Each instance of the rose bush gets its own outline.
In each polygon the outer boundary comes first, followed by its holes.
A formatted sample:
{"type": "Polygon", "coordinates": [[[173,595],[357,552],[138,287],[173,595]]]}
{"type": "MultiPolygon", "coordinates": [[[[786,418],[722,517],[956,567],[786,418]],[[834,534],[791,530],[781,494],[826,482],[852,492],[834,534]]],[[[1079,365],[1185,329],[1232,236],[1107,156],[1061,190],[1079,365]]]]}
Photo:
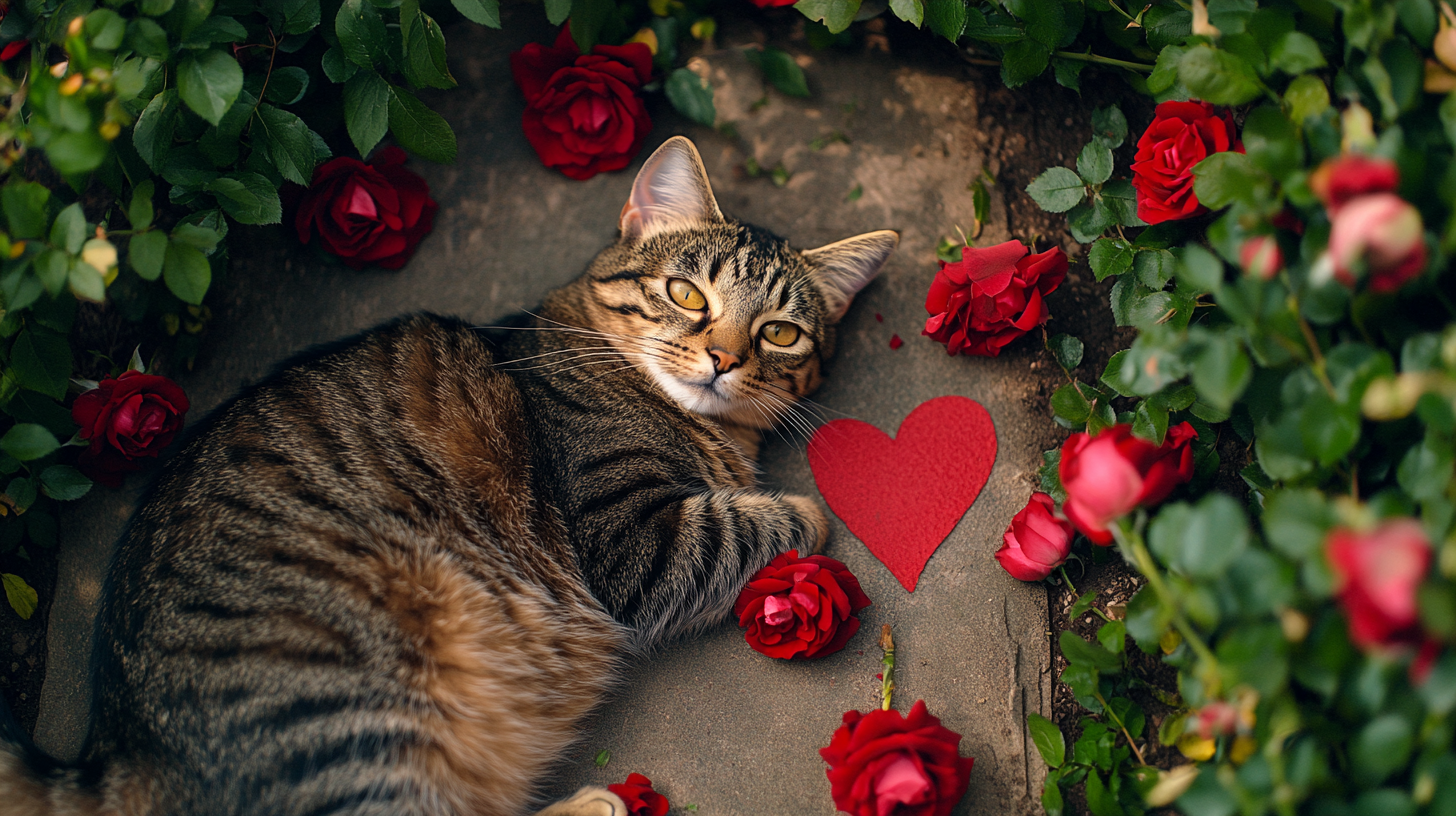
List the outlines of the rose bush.
{"type": "Polygon", "coordinates": [[[157,457],[182,428],[190,405],[187,396],[180,387],[165,377],[129,370],[117,377],[104,379],[96,387],[79,395],[73,404],[71,416],[80,429],[77,436],[90,442],[78,460],[78,469],[96,481],[113,487],[119,486],[126,474],[140,469],[145,459],[157,457]]]}
{"type": "Polygon", "coordinates": [[[949,354],[998,356],[1004,346],[1032,329],[1045,323],[1049,316],[1043,299],[1061,285],[1068,269],[1068,258],[1058,247],[1034,255],[1019,241],[1009,241],[992,247],[983,248],[963,247],[961,261],[942,263],[927,293],[926,310],[931,314],[922,333],[945,345],[949,354]]]}
{"type": "Polygon", "coordinates": [[[624,782],[606,786],[608,790],[621,798],[628,809],[624,816],[665,816],[671,806],[666,797],[655,791],[649,778],[637,773],[630,773],[624,782]]]}
{"type": "Polygon", "coordinates": [[[962,736],[942,726],[939,719],[929,714],[923,701],[917,700],[906,715],[894,710],[874,710],[865,715],[855,710],[844,713],[842,726],[834,732],[829,745],[819,752],[829,767],[827,771],[834,803],[839,811],[857,816],[948,816],[965,794],[975,759],[959,757],[958,748],[962,736]]]}
{"type": "Polygon", "coordinates": [[[1137,215],[1148,224],[1192,218],[1209,210],[1199,202],[1194,189],[1193,167],[1210,155],[1226,151],[1243,152],[1243,145],[1238,138],[1231,113],[1199,100],[1189,102],[1169,101],[1158,105],[1152,122],[1139,139],[1135,159],[1131,167],[1133,175],[1132,184],[1137,193],[1137,215]]]}
{"type": "Polygon", "coordinates": [[[294,221],[300,241],[308,244],[316,231],[321,245],[356,270],[372,264],[388,269],[400,269],[414,253],[420,241],[432,230],[437,206],[424,179],[403,167],[407,155],[397,147],[389,146],[367,164],[344,156],[318,166],[308,190],[302,194],[294,221]]]}
{"type": "Polygon", "coordinates": [[[1193,454],[1190,444],[1199,434],[1190,424],[1185,422],[1168,429],[1164,443],[1159,446],[1133,435],[1131,425],[1116,425],[1094,436],[1084,433],[1074,434],[1062,445],[1059,476],[1067,497],[1063,509],[1070,521],[1094,543],[1105,546],[1113,542],[1110,524],[1136,508],[1158,504],[1178,485],[1188,481],[1193,476],[1193,454]]]}
{"type": "Polygon", "coordinates": [[[652,74],[652,52],[644,43],[630,42],[621,46],[595,45],[588,54],[580,54],[568,27],[563,27],[551,48],[533,42],[511,55],[512,73],[527,102],[522,124],[527,138],[545,166],[556,169],[573,179],[586,180],[598,173],[622,169],[638,154],[652,126],[640,93],[652,74]]]}
{"type": "Polygon", "coordinates": [[[776,658],[816,658],[839,651],[858,630],[861,624],[856,613],[872,604],[856,578],[843,563],[820,554],[799,559],[796,549],[778,556],[752,576],[735,603],[734,612],[750,646],[761,653],[776,658]]]}
{"type": "Polygon", "coordinates": [[[1026,506],[1014,516],[1003,537],[1003,544],[994,555],[1002,567],[1013,577],[1023,581],[1037,581],[1045,578],[1067,560],[1075,530],[1070,522],[1056,514],[1054,502],[1047,493],[1035,492],[1026,506]]]}

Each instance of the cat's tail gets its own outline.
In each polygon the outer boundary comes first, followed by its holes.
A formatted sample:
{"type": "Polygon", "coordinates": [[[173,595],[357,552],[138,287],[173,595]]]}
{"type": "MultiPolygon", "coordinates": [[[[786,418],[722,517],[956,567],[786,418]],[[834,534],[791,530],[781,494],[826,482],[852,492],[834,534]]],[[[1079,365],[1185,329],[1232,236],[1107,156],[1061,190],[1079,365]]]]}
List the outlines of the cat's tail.
{"type": "Polygon", "coordinates": [[[15,720],[6,702],[0,697],[0,811],[7,816],[90,816],[101,813],[101,798],[82,790],[80,769],[65,766],[39,750],[15,720]]]}

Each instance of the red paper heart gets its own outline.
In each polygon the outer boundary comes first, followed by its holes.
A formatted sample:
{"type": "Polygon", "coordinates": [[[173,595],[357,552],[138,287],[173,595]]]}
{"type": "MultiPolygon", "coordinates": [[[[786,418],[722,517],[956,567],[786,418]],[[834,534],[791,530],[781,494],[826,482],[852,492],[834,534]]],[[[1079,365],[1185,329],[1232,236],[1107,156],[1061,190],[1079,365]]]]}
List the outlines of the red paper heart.
{"type": "Polygon", "coordinates": [[[817,486],[830,508],[907,589],[913,592],[927,561],[975,500],[989,477],[997,451],[995,427],[986,409],[972,399],[945,395],[919,405],[904,419],[894,440],[872,425],[856,420],[835,420],[819,427],[808,445],[808,455],[817,486]]]}

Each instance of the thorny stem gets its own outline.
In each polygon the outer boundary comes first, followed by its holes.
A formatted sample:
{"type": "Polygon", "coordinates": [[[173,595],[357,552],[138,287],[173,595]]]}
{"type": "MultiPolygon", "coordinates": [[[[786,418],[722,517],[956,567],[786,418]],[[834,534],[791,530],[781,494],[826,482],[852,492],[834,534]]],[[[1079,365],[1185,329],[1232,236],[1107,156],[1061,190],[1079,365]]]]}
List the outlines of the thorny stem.
{"type": "Polygon", "coordinates": [[[275,60],[278,49],[279,41],[270,26],[268,31],[270,42],[266,47],[270,48],[269,63],[262,86],[253,109],[250,113],[249,119],[256,113],[259,106],[264,98],[273,70],[275,60]]]}
{"type": "Polygon", "coordinates": [[[1114,722],[1125,737],[1139,764],[1147,768],[1147,763],[1135,740],[1127,729],[1125,724],[1114,712],[1099,691],[1095,696],[1110,719],[1114,722]]]}
{"type": "Polygon", "coordinates": [[[1147,579],[1161,603],[1173,611],[1173,623],[1193,651],[1210,667],[1218,665],[1216,657],[1187,620],[1168,587],[1140,535],[1133,533],[1129,526],[1129,520],[1125,519],[1110,527],[1121,550],[1147,579]]]}
{"type": "Polygon", "coordinates": [[[895,658],[895,647],[891,633],[891,628],[890,624],[883,624],[879,644],[884,653],[881,661],[885,668],[882,677],[882,699],[881,710],[891,710],[893,692],[895,688],[894,678],[895,658]]]}
{"type": "Polygon", "coordinates": [[[1115,59],[1093,54],[1084,54],[1066,51],[1055,51],[1054,55],[1063,58],[1123,68],[1143,73],[1152,73],[1156,66],[1143,63],[1139,63],[1115,59]]]}

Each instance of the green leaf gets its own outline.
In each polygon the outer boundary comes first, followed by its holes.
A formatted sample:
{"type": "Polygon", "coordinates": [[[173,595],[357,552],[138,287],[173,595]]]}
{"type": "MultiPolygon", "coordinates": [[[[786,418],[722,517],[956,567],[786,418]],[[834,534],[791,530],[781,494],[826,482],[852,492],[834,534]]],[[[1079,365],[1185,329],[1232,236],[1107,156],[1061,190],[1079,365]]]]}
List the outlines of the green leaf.
{"type": "Polygon", "coordinates": [[[56,297],[64,287],[72,260],[63,250],[55,249],[47,249],[34,258],[32,265],[37,277],[51,296],[56,297]]]}
{"type": "Polygon", "coordinates": [[[1254,204],[1262,190],[1267,189],[1268,181],[1264,173],[1258,169],[1247,155],[1231,151],[1224,151],[1210,156],[1194,166],[1194,191],[1200,203],[1212,209],[1219,209],[1237,201],[1254,204]]]}
{"type": "Polygon", "coordinates": [[[419,8],[419,0],[403,0],[400,6],[401,34],[404,73],[411,83],[418,86],[445,89],[455,87],[456,82],[450,74],[446,63],[445,40],[437,23],[419,8]]]}
{"type": "Polygon", "coordinates": [[[1179,66],[1182,58],[1186,53],[1186,49],[1175,45],[1169,45],[1161,49],[1156,60],[1154,69],[1147,79],[1147,87],[1152,94],[1157,95],[1169,92],[1176,93],[1176,89],[1182,87],[1179,77],[1179,66]]]}
{"type": "Polygon", "coordinates": [[[1151,587],[1144,585],[1128,603],[1124,620],[1128,633],[1145,653],[1152,654],[1157,652],[1159,641],[1172,622],[1174,611],[1160,602],[1151,587]]]}
{"type": "Polygon", "coordinates": [[[155,213],[152,198],[154,194],[154,183],[149,179],[141,182],[134,188],[132,197],[127,209],[128,220],[133,230],[140,231],[145,230],[151,225],[155,213]]]}
{"type": "Polygon", "coordinates": [[[171,233],[171,237],[174,242],[193,247],[205,254],[211,254],[218,244],[226,234],[226,225],[218,210],[211,210],[209,219],[209,212],[194,213],[183,222],[178,224],[171,233]]]}
{"type": "Polygon", "coordinates": [[[598,767],[605,767],[610,762],[611,754],[609,750],[603,749],[594,756],[594,764],[598,767]]]}
{"type": "Polygon", "coordinates": [[[1103,624],[1098,630],[1097,637],[1100,644],[1109,652],[1115,655],[1121,654],[1125,648],[1126,631],[1125,624],[1120,620],[1113,620],[1103,624]]]}
{"type": "Polygon", "coordinates": [[[39,459],[55,451],[60,447],[60,443],[51,432],[41,425],[32,423],[19,423],[12,427],[0,440],[0,449],[17,460],[23,462],[39,459]]]}
{"type": "Polygon", "coordinates": [[[389,84],[372,70],[361,70],[346,82],[343,93],[345,122],[351,139],[361,156],[367,156],[388,131],[390,124],[391,93],[389,84]]]}
{"type": "Polygon", "coordinates": [[[167,248],[163,276],[168,289],[180,299],[191,304],[200,305],[211,283],[211,268],[206,256],[196,248],[173,241],[167,248]]]}
{"type": "Polygon", "coordinates": [[[1238,339],[1229,332],[1210,332],[1193,362],[1192,371],[1192,383],[1206,402],[1223,411],[1228,411],[1243,392],[1252,378],[1252,366],[1238,339]]]}
{"type": "Polygon", "coordinates": [[[501,29],[501,21],[499,7],[499,0],[451,0],[454,7],[465,17],[475,23],[497,29],[501,29]]]}
{"type": "Polygon", "coordinates": [[[599,37],[603,29],[617,12],[615,0],[573,0],[570,17],[568,21],[572,38],[576,44],[584,53],[589,52],[599,41],[599,37]]]}
{"type": "Polygon", "coordinates": [[[280,223],[282,219],[282,208],[277,189],[267,178],[256,173],[240,171],[230,176],[221,177],[208,184],[205,189],[214,194],[224,210],[238,222],[248,224],[265,224],[280,223]]]}
{"type": "Polygon", "coordinates": [[[1113,157],[1110,149],[1094,141],[1086,145],[1079,155],[1077,162],[1077,172],[1088,185],[1100,185],[1111,177],[1113,166],[1113,157]]]}
{"type": "Polygon", "coordinates": [[[1367,786],[1375,786],[1406,765],[1414,746],[1415,736],[1409,722],[1400,714],[1384,714],[1367,723],[1350,746],[1350,766],[1356,781],[1367,786]]]}
{"type": "Polygon", "coordinates": [[[691,120],[707,126],[712,126],[716,118],[712,88],[705,79],[685,68],[678,68],[669,75],[665,83],[665,92],[668,99],[676,110],[691,120]]]}
{"type": "Polygon", "coordinates": [[[1122,667],[1122,659],[1100,646],[1087,642],[1072,631],[1065,630],[1060,634],[1058,642],[1062,653],[1070,663],[1092,667],[1102,673],[1114,674],[1120,672],[1122,667]]]}
{"type": "MultiPolygon", "coordinates": [[[[236,100],[242,88],[243,72],[235,58],[221,50],[211,49],[183,56],[179,64],[177,77],[178,91],[183,102],[196,113],[211,124],[217,125],[229,108],[236,100]]],[[[144,160],[147,153],[142,153],[144,160]]]]}
{"type": "Polygon", "coordinates": [[[1080,339],[1066,334],[1058,334],[1051,337],[1047,342],[1047,346],[1052,352],[1059,365],[1065,369],[1075,369],[1083,359],[1084,345],[1080,339]]]}
{"type": "Polygon", "coordinates": [[[1221,289],[1224,269],[1223,262],[1206,249],[1196,244],[1184,247],[1179,258],[1180,263],[1176,273],[1180,283],[1197,291],[1217,293],[1221,289]]]}
{"type": "Polygon", "coordinates": [[[1242,138],[1246,153],[1253,164],[1267,172],[1281,178],[1303,166],[1304,162],[1302,142],[1294,125],[1279,108],[1272,106],[1263,106],[1251,112],[1245,122],[1242,138]]]}
{"type": "MultiPolygon", "coordinates": [[[[832,34],[846,30],[860,9],[860,0],[798,0],[794,7],[810,20],[822,21],[832,34]]],[[[933,20],[933,12],[937,0],[931,0],[931,12],[933,20]]],[[[952,2],[961,2],[961,0],[948,0],[952,2]]]]}
{"type": "Polygon", "coordinates": [[[9,237],[13,240],[26,240],[41,237],[50,222],[48,207],[50,193],[47,188],[35,182],[19,181],[12,176],[10,182],[0,189],[0,205],[4,211],[9,228],[9,237]]]}
{"type": "Polygon", "coordinates": [[[166,60],[170,54],[166,32],[159,24],[147,18],[138,18],[131,21],[128,25],[127,45],[140,56],[160,60],[166,60]]]}
{"type": "Polygon", "coordinates": [[[297,184],[307,186],[311,181],[314,168],[315,156],[312,138],[308,127],[297,115],[266,104],[260,104],[256,111],[263,144],[266,148],[270,159],[284,178],[297,184]]]}
{"type": "Polygon", "coordinates": [[[908,22],[918,28],[922,25],[924,17],[924,8],[922,0],[890,0],[890,9],[898,18],[908,22]]]}
{"type": "Polygon", "coordinates": [[[71,293],[78,299],[95,303],[104,303],[106,298],[106,289],[105,280],[101,273],[89,264],[83,262],[72,264],[68,272],[68,282],[71,293]]]}
{"type": "Polygon", "coordinates": [[[1109,149],[1115,149],[1123,144],[1128,134],[1128,124],[1125,116],[1117,105],[1109,105],[1108,107],[1095,109],[1092,115],[1093,138],[1095,142],[1109,149]]]}
{"type": "Polygon", "coordinates": [[[1170,251],[1164,250],[1142,250],[1137,252],[1133,264],[1133,269],[1140,283],[1152,290],[1157,291],[1163,289],[1176,271],[1176,260],[1170,251]]]}
{"type": "Polygon", "coordinates": [[[779,49],[771,47],[761,49],[749,49],[745,51],[746,57],[762,71],[766,79],[782,92],[793,97],[806,97],[810,95],[803,72],[790,54],[779,49]]]}
{"type": "Polygon", "coordinates": [[[92,486],[92,481],[75,468],[67,465],[52,465],[42,472],[40,478],[43,492],[50,498],[63,501],[76,499],[86,494],[92,486]]]}
{"type": "Polygon", "coordinates": [[[1235,500],[1221,493],[1210,493],[1195,505],[1180,503],[1168,505],[1157,516],[1149,527],[1148,543],[1153,552],[1175,572],[1197,579],[1207,579],[1219,577],[1250,544],[1251,534],[1243,511],[1235,500]]]}
{"type": "Polygon", "coordinates": [[[545,0],[544,5],[548,20],[553,26],[558,26],[562,23],[567,20],[570,15],[572,6],[571,0],[545,0]]]}
{"type": "Polygon", "coordinates": [[[389,128],[402,147],[428,160],[440,163],[449,163],[454,161],[457,149],[455,135],[443,118],[428,108],[409,92],[391,84],[388,108],[389,128]]]}
{"type": "Polygon", "coordinates": [[[84,22],[84,32],[92,47],[100,50],[113,51],[121,47],[126,31],[126,21],[114,11],[105,8],[95,10],[86,15],[84,22]]]}
{"type": "Polygon", "coordinates": [[[63,335],[40,328],[26,328],[19,333],[12,347],[10,362],[17,381],[22,386],[59,400],[64,398],[71,371],[72,361],[69,343],[63,335]]]}
{"type": "Polygon", "coordinates": [[[80,253],[87,234],[87,224],[81,204],[77,202],[61,210],[51,227],[49,243],[73,255],[80,253]]]}
{"type": "Polygon", "coordinates": [[[925,24],[935,33],[955,43],[966,29],[968,18],[966,0],[925,0],[925,24]]]}
{"type": "Polygon", "coordinates": [[[1085,792],[1089,811],[1095,816],[1125,816],[1126,812],[1118,803],[1117,796],[1103,781],[1102,774],[1094,770],[1088,773],[1086,780],[1085,792]]]}
{"type": "Polygon", "coordinates": [[[1089,252],[1088,261],[1097,281],[1101,281],[1108,277],[1120,275],[1132,268],[1135,251],[1130,243],[1120,239],[1104,238],[1095,242],[1089,252]]]}
{"type": "Polygon", "coordinates": [[[1056,213],[1066,212],[1086,198],[1086,187],[1081,178],[1070,169],[1062,167],[1053,167],[1048,169],[1035,179],[1027,186],[1026,191],[1043,210],[1056,213]]]}
{"type": "Polygon", "coordinates": [[[1216,49],[1207,45],[1199,45],[1191,48],[1180,58],[1178,75],[1180,80],[1196,97],[1213,104],[1234,106],[1246,103],[1257,97],[1261,91],[1261,84],[1253,70],[1246,61],[1226,51],[1216,49]]]}
{"type": "Polygon", "coordinates": [[[1047,46],[1033,39],[1024,39],[1007,45],[1003,50],[1001,76],[1004,84],[1009,88],[1015,88],[1039,76],[1047,67],[1051,52],[1047,46]]]}
{"type": "Polygon", "coordinates": [[[175,0],[140,0],[138,5],[141,12],[146,15],[156,17],[166,14],[174,8],[175,0]]]}
{"type": "Polygon", "coordinates": [[[1397,478],[1400,485],[1411,497],[1421,501],[1429,501],[1444,495],[1456,470],[1456,454],[1449,440],[1429,430],[1420,444],[1411,447],[1401,459],[1397,472],[1397,478]]]}
{"type": "Polygon", "coordinates": [[[1059,387],[1053,394],[1050,400],[1050,406],[1055,417],[1065,422],[1067,427],[1075,427],[1086,423],[1092,411],[1092,405],[1076,383],[1068,383],[1059,387]]]}
{"type": "Polygon", "coordinates": [[[1305,452],[1327,467],[1339,461],[1352,449],[1359,438],[1361,421],[1358,406],[1348,406],[1337,404],[1322,393],[1309,399],[1298,414],[1301,418],[1299,429],[1305,452]]]}
{"type": "Polygon", "coordinates": [[[1084,61],[1068,59],[1054,56],[1051,61],[1055,79],[1058,84],[1080,93],[1080,74],[1088,64],[1084,61]]]}
{"type": "Polygon", "coordinates": [[[1284,101],[1290,110],[1290,119],[1296,123],[1302,124],[1311,116],[1318,116],[1330,107],[1329,93],[1324,83],[1319,77],[1311,75],[1303,75],[1295,78],[1285,90],[1284,101]]]}
{"type": "Polygon", "coordinates": [[[110,145],[95,130],[87,130],[79,132],[66,132],[56,135],[45,144],[45,153],[51,165],[62,175],[69,176],[90,172],[100,166],[105,160],[110,150],[110,145]]]}
{"type": "Polygon", "coordinates": [[[0,574],[0,581],[3,585],[8,602],[12,608],[22,620],[29,620],[38,607],[38,593],[19,576],[11,573],[0,574]]]}
{"type": "Polygon", "coordinates": [[[1296,76],[1324,67],[1327,63],[1316,41],[1307,34],[1299,31],[1290,31],[1276,41],[1269,53],[1270,66],[1292,76],[1296,76]]]}
{"type": "Polygon", "coordinates": [[[1169,415],[1168,408],[1159,403],[1156,399],[1149,399],[1140,402],[1134,416],[1132,428],[1133,434],[1160,446],[1163,444],[1169,423],[1169,415]]]}
{"type": "Polygon", "coordinates": [[[1031,733],[1033,742],[1043,759],[1050,768],[1059,768],[1066,760],[1066,747],[1064,737],[1057,725],[1037,712],[1031,712],[1028,716],[1028,726],[1031,733]]]}
{"type": "Polygon", "coordinates": [[[246,41],[248,35],[246,30],[235,18],[224,16],[213,16],[205,19],[188,37],[183,46],[187,48],[204,48],[214,43],[229,43],[246,41]]]}
{"type": "Polygon", "coordinates": [[[337,84],[346,82],[360,71],[359,66],[347,60],[340,49],[336,47],[331,47],[326,50],[321,59],[321,66],[324,73],[330,81],[337,84]]]}
{"type": "Polygon", "coordinates": [[[1057,779],[1049,774],[1045,780],[1041,801],[1046,816],[1064,816],[1065,802],[1057,779]]]}
{"type": "Polygon", "coordinates": [[[289,35],[297,35],[306,33],[319,25],[322,18],[320,0],[261,0],[261,9],[275,29],[289,35]]]}
{"type": "Polygon", "coordinates": [[[378,62],[384,62],[386,43],[386,31],[385,24],[376,7],[366,0],[345,0],[340,7],[335,19],[335,30],[341,51],[349,61],[362,68],[372,68],[378,62]]]}
{"type": "MultiPolygon", "coordinates": [[[[1060,680],[1070,688],[1079,703],[1084,707],[1095,713],[1101,712],[1102,708],[1101,704],[1096,697],[1098,690],[1100,677],[1098,672],[1093,666],[1082,664],[1070,664],[1061,673],[1060,680]]],[[[1087,732],[1084,730],[1084,740],[1087,732]]]]}
{"type": "Polygon", "coordinates": [[[1060,47],[1067,34],[1066,12],[1061,0],[1010,0],[1004,5],[1017,17],[1025,21],[1025,29],[1027,36],[1050,49],[1060,47]]]}
{"type": "Polygon", "coordinates": [[[128,261],[133,270],[144,280],[153,281],[160,277],[168,243],[167,236],[159,231],[151,231],[132,236],[128,245],[128,261]]]}
{"type": "Polygon", "coordinates": [[[295,66],[278,67],[273,71],[265,92],[265,99],[283,106],[295,104],[302,99],[310,84],[309,74],[303,69],[295,66]]]}

